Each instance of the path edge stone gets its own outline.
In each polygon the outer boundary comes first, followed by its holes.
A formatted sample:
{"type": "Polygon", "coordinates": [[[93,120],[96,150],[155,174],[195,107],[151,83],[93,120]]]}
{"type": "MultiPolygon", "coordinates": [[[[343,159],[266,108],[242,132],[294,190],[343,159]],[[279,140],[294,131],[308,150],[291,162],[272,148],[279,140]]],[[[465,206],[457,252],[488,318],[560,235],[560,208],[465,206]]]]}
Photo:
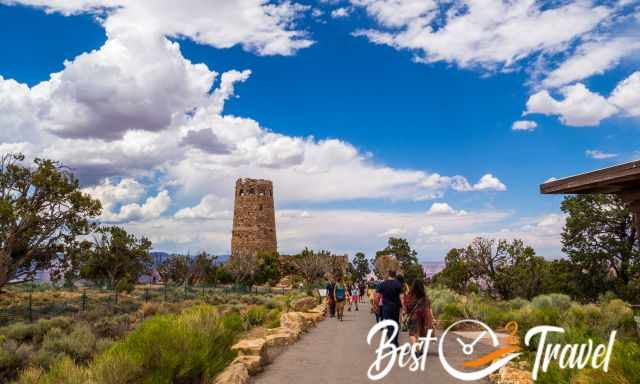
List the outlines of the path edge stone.
{"type": "Polygon", "coordinates": [[[242,339],[232,346],[231,350],[237,352],[237,357],[210,383],[215,384],[248,384],[251,377],[256,375],[262,371],[264,366],[271,363],[290,345],[296,342],[304,332],[308,331],[325,318],[327,307],[325,302],[305,312],[287,312],[282,314],[280,320],[280,327],[267,330],[267,336],[263,338],[242,339]]]}

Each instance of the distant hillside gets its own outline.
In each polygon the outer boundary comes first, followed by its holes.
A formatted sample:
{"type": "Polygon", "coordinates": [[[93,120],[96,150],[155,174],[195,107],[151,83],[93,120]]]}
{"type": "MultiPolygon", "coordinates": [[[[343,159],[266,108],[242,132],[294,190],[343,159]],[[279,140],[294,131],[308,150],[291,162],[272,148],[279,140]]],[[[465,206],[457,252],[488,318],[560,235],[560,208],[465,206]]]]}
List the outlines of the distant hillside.
{"type": "Polygon", "coordinates": [[[441,262],[422,262],[422,265],[425,272],[427,278],[431,278],[434,275],[443,270],[445,266],[445,262],[443,261],[441,262]]]}
{"type": "MultiPolygon", "coordinates": [[[[158,267],[162,262],[168,258],[171,254],[166,252],[160,251],[152,251],[154,252],[150,252],[150,254],[153,258],[153,262],[155,267],[158,267]]],[[[224,254],[226,255],[218,255],[217,262],[225,262],[229,259],[230,255],[224,254]]]]}

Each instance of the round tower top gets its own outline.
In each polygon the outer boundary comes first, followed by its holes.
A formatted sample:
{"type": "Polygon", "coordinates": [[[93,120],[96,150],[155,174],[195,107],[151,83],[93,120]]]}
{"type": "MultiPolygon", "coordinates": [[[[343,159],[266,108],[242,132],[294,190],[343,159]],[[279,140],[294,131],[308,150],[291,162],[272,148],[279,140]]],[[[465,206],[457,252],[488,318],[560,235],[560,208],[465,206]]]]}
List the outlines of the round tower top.
{"type": "Polygon", "coordinates": [[[270,180],[245,178],[241,178],[236,181],[236,196],[248,196],[252,195],[273,197],[273,185],[270,180]]]}

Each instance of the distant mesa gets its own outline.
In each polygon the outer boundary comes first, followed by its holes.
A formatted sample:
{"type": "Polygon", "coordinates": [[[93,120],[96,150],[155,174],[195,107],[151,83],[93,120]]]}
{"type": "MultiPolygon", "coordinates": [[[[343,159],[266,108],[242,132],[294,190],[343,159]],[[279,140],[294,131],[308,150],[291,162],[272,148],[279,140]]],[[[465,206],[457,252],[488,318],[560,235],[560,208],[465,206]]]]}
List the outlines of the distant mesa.
{"type": "Polygon", "coordinates": [[[268,180],[258,179],[241,178],[236,181],[235,192],[234,214],[231,245],[231,256],[252,255],[259,252],[277,252],[275,214],[272,182],[268,180]]]}

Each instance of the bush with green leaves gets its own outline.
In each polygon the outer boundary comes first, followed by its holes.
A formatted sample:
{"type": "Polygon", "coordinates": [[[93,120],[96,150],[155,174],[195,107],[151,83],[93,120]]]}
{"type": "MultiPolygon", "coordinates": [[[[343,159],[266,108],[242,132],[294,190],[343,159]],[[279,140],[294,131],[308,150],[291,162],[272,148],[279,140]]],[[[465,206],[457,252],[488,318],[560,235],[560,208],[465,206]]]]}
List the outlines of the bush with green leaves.
{"type": "Polygon", "coordinates": [[[91,366],[97,381],[106,384],[134,382],[153,383],[198,382],[210,380],[232,360],[235,354],[229,349],[242,329],[242,320],[235,315],[220,317],[215,308],[207,305],[200,305],[189,309],[178,315],[164,315],[156,316],[148,320],[122,340],[116,343],[106,352],[98,357],[91,366]]]}

